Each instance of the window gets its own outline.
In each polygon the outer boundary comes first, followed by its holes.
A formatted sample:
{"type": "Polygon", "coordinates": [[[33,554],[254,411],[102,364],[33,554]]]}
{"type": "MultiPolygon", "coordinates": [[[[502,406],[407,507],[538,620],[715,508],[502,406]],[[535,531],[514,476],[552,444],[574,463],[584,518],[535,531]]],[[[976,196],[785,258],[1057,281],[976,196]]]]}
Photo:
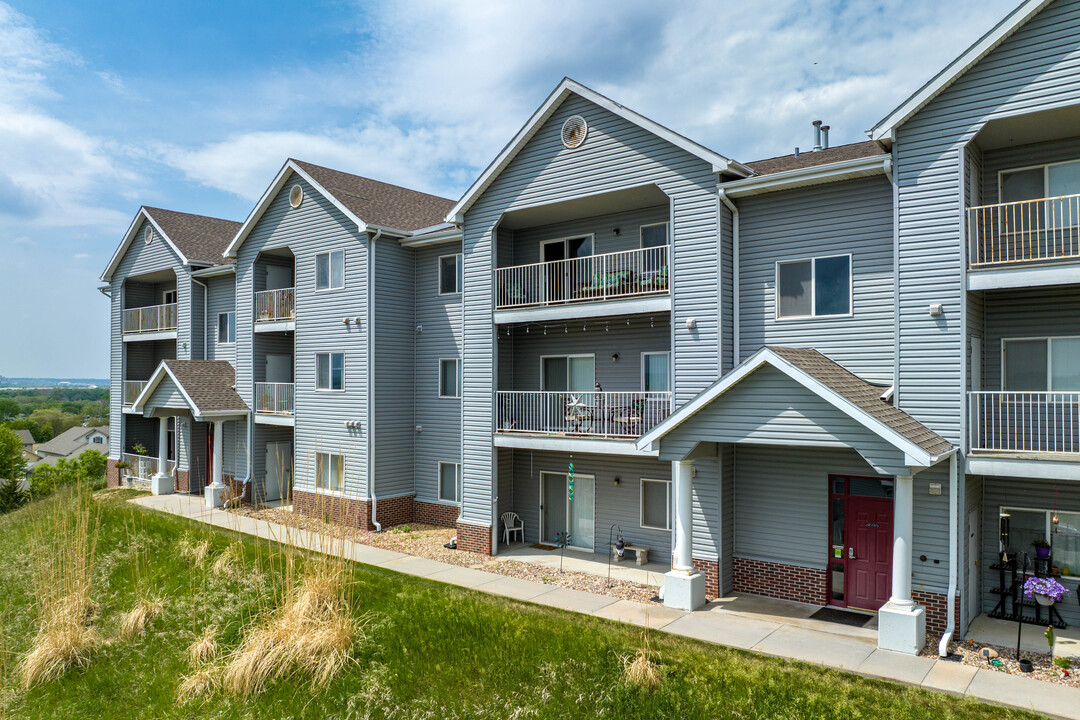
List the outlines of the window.
{"type": "Polygon", "coordinates": [[[664,222],[658,224],[646,225],[640,226],[640,243],[642,248],[658,247],[667,245],[669,241],[668,223],[664,222]]]}
{"type": "Polygon", "coordinates": [[[440,359],[439,386],[439,396],[446,398],[461,398],[461,366],[460,359],[454,359],[440,359]]]}
{"type": "Polygon", "coordinates": [[[460,502],[461,476],[461,465],[457,463],[453,463],[439,462],[439,500],[447,502],[460,502]]]}
{"type": "Polygon", "coordinates": [[[163,291],[162,300],[163,304],[177,304],[177,290],[173,289],[174,290],[169,290],[163,291]]]}
{"type": "Polygon", "coordinates": [[[641,480],[640,499],[640,527],[664,530],[671,530],[671,482],[667,480],[643,479],[641,480]]]}
{"type": "Polygon", "coordinates": [[[322,290],[335,289],[344,287],[344,251],[336,251],[316,255],[316,290],[322,290]]]}
{"type": "Polygon", "coordinates": [[[94,436],[91,441],[95,444],[103,444],[103,438],[100,436],[94,436]]]}
{"type": "Polygon", "coordinates": [[[333,390],[338,391],[344,389],[344,353],[316,353],[316,390],[333,390]]]}
{"type": "Polygon", "coordinates": [[[218,314],[218,343],[234,343],[236,338],[236,317],[235,312],[229,312],[218,314]]]}
{"type": "Polygon", "coordinates": [[[1004,390],[1017,392],[1080,391],[1080,337],[1003,339],[1004,390]]]}
{"type": "Polygon", "coordinates": [[[1001,172],[999,180],[1000,186],[1000,197],[1002,203],[1018,202],[1080,194],[1080,161],[1064,162],[1001,172]]]}
{"type": "Polygon", "coordinates": [[[776,318],[786,318],[841,316],[851,314],[851,255],[834,256],[776,263],[776,318]]]}
{"type": "Polygon", "coordinates": [[[644,352],[642,356],[642,391],[647,392],[666,392],[670,391],[669,380],[669,364],[670,354],[666,352],[644,352]]]}
{"type": "Polygon", "coordinates": [[[1036,539],[1051,542],[1053,565],[1061,569],[1062,575],[1080,578],[1080,512],[1065,512],[1048,509],[1002,507],[1001,512],[1009,517],[1001,519],[999,548],[1012,554],[1019,551],[1034,555],[1033,543],[1036,539]]]}
{"type": "Polygon", "coordinates": [[[456,294],[461,292],[463,283],[463,277],[462,254],[459,253],[454,255],[441,256],[439,259],[439,295],[452,294],[456,294]]]}
{"type": "Polygon", "coordinates": [[[344,456],[340,455],[317,452],[316,457],[316,489],[331,492],[342,492],[344,488],[344,456]]]}

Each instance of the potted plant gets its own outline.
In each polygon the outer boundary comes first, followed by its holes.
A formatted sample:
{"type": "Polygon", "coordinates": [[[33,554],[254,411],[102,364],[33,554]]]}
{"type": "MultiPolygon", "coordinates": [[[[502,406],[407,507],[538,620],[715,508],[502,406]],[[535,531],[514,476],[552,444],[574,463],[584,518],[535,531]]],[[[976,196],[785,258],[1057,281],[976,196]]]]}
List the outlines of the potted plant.
{"type": "Polygon", "coordinates": [[[1026,580],[1023,587],[1024,593],[1027,597],[1034,597],[1040,605],[1049,606],[1060,601],[1069,595],[1070,591],[1062,585],[1059,581],[1052,577],[1042,578],[1032,576],[1026,580]]]}
{"type": "Polygon", "coordinates": [[[1051,547],[1050,543],[1042,539],[1037,539],[1032,543],[1035,549],[1036,556],[1040,558],[1046,558],[1050,556],[1051,547]]]}

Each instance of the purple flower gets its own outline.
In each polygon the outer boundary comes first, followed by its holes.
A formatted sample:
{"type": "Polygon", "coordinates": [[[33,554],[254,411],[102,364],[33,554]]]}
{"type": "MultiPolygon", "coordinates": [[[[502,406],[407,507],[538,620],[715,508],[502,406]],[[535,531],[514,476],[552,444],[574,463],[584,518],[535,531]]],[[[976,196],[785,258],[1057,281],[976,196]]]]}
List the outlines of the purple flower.
{"type": "Polygon", "coordinates": [[[1032,577],[1027,578],[1023,586],[1024,594],[1029,598],[1035,595],[1040,595],[1051,599],[1055,602],[1059,602],[1070,594],[1070,591],[1054,578],[1050,577],[1046,578],[1032,577]]]}

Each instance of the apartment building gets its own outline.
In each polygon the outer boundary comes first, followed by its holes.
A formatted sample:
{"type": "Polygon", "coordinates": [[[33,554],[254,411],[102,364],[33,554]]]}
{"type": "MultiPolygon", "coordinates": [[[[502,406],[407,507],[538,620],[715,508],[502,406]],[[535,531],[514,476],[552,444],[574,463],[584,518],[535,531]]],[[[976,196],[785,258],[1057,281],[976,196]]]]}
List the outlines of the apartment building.
{"type": "Polygon", "coordinates": [[[222,484],[255,503],[291,499],[293,511],[322,515],[331,503],[349,508],[344,521],[371,528],[418,520],[454,527],[461,549],[498,554],[506,512],[521,519],[526,544],[566,542],[572,550],[606,554],[615,535],[670,563],[664,603],[687,609],[731,591],[876,612],[880,647],[917,653],[927,636],[959,633],[980,613],[1071,625],[1080,624],[1080,605],[1038,609],[1015,592],[1025,573],[1054,574],[1075,593],[1080,568],[1080,178],[1079,1],[1025,2],[854,144],[831,148],[820,122],[813,149],[758,161],[741,161],[702,146],[569,79],[563,80],[457,202],[298,161],[288,161],[242,225],[142,208],[106,272],[113,312],[113,422],[110,458],[160,491],[203,492],[216,505],[222,484]],[[1036,539],[1052,545],[1050,559],[1035,559],[1036,539]],[[136,440],[148,453],[130,457],[136,440]]]}

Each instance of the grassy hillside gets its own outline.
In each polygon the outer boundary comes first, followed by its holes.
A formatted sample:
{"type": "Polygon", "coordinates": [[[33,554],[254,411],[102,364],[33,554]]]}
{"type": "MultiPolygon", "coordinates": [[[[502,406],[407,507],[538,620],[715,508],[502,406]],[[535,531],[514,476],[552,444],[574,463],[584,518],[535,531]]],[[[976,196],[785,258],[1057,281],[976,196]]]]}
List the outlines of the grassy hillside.
{"type": "Polygon", "coordinates": [[[493,718],[637,717],[784,718],[1002,718],[1031,716],[964,700],[652,633],[651,646],[663,680],[659,689],[651,690],[625,682],[625,661],[643,647],[641,630],[361,566],[343,564],[348,612],[365,637],[352,646],[346,667],[322,688],[311,690],[311,677],[303,672],[269,683],[262,693],[238,697],[219,687],[186,703],[177,701],[179,684],[197,670],[188,650],[210,625],[219,652],[202,667],[217,668],[257,624],[281,615],[279,606],[316,562],[296,552],[268,547],[184,520],[145,511],[124,501],[131,491],[108,491],[84,502],[90,535],[97,536],[90,576],[88,627],[100,638],[85,666],[68,669],[60,678],[25,689],[20,676],[22,660],[34,645],[42,611],[36,598],[57,593],[41,586],[61,526],[56,519],[75,510],[69,491],[0,518],[0,717],[23,718],[493,718]],[[145,634],[120,640],[123,619],[140,602],[160,601],[160,614],[147,621],[145,634]]]}

